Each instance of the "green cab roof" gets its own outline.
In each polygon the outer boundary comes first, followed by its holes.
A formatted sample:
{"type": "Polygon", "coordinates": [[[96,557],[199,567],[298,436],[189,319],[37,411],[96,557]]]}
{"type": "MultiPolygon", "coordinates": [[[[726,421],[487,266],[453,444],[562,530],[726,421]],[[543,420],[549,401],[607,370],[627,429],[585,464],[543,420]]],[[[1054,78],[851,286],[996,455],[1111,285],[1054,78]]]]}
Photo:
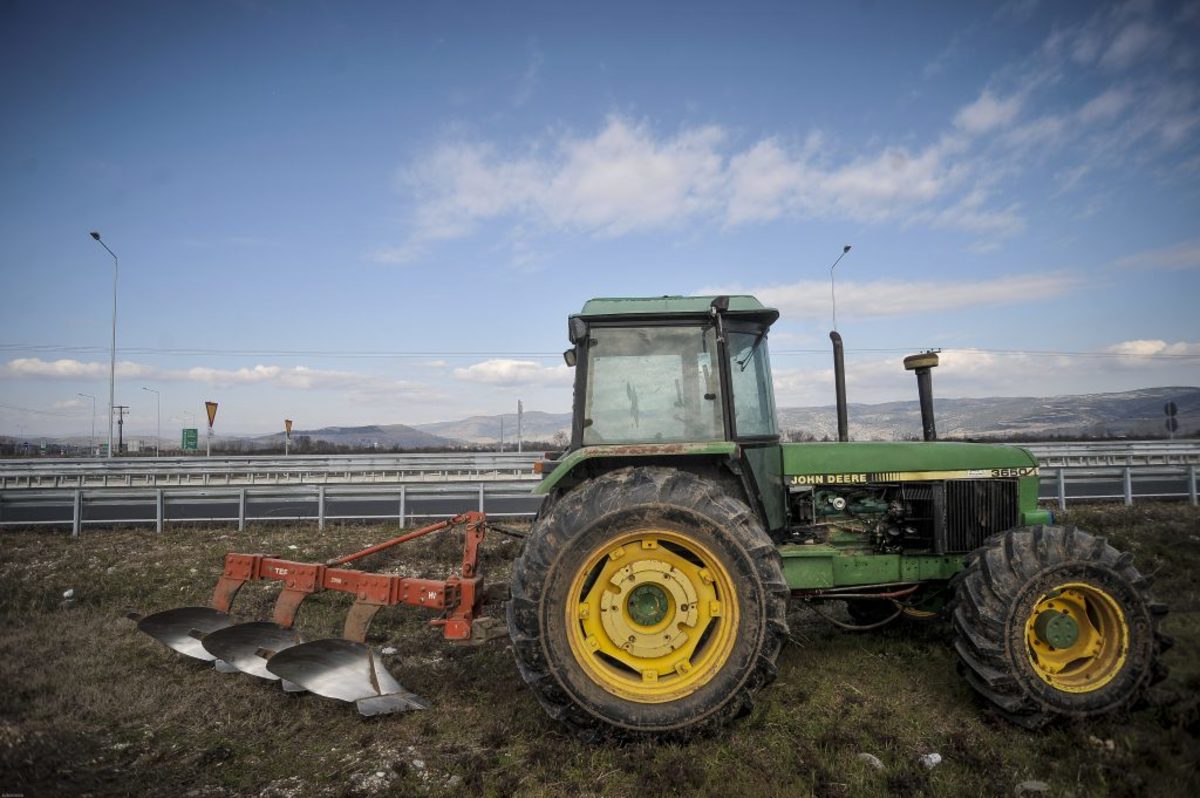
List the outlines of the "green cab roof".
{"type": "MultiPolygon", "coordinates": [[[[605,317],[636,317],[681,315],[686,316],[707,315],[716,296],[684,296],[667,295],[655,297],[613,297],[595,298],[587,301],[577,316],[587,319],[599,319],[605,317]]],[[[779,314],[776,309],[766,307],[754,297],[749,295],[729,295],[728,316],[754,317],[768,324],[774,323],[779,314]]]]}

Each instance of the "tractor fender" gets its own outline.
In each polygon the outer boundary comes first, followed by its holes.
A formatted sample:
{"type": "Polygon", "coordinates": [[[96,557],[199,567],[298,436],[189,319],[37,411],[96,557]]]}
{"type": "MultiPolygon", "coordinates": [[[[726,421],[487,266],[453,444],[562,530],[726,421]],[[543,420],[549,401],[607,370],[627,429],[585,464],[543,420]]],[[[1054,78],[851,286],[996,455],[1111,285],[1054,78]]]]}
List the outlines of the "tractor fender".
{"type": "Polygon", "coordinates": [[[545,495],[552,498],[582,482],[630,465],[660,465],[712,476],[725,485],[726,490],[753,508],[760,518],[765,517],[760,494],[755,485],[752,469],[743,462],[741,448],[737,443],[725,441],[690,443],[606,445],[595,445],[574,450],[557,461],[546,461],[543,465],[544,479],[533,490],[534,495],[545,495]]]}

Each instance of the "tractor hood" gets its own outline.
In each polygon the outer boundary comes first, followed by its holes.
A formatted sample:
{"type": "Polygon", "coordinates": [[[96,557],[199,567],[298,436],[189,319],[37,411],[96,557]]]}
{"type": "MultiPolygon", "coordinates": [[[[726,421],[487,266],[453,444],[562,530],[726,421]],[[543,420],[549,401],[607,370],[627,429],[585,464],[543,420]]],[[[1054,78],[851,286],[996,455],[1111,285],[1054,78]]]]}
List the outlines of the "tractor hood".
{"type": "Polygon", "coordinates": [[[788,484],[847,484],[922,480],[1014,478],[1035,476],[1038,472],[1037,460],[1031,453],[1019,447],[948,442],[833,442],[783,444],[783,473],[788,484]]]}

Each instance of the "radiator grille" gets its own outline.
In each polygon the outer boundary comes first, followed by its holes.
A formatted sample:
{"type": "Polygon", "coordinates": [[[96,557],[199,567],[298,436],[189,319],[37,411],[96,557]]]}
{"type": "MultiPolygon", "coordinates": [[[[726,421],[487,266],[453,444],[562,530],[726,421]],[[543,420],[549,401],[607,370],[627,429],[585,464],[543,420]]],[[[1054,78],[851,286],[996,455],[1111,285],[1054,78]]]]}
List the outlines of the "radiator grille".
{"type": "Polygon", "coordinates": [[[1018,519],[1017,486],[1016,480],[950,480],[945,483],[946,552],[967,552],[977,548],[989,535],[1015,527],[1018,519]]]}

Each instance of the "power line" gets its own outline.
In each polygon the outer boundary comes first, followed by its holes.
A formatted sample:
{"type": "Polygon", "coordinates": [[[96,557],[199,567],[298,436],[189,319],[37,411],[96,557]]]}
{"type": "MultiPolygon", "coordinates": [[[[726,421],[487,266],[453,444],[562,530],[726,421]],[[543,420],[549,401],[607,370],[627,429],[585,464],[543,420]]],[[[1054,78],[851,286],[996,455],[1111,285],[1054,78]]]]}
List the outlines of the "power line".
{"type": "MultiPolygon", "coordinates": [[[[310,357],[380,359],[480,357],[559,357],[561,353],[552,351],[515,351],[481,350],[428,351],[304,350],[183,348],[128,347],[117,350],[120,355],[231,357],[310,357]]],[[[941,349],[946,352],[972,352],[1001,356],[1113,358],[1177,361],[1199,360],[1200,353],[1151,353],[1063,350],[1017,350],[946,346],[941,349]]],[[[105,347],[50,344],[0,344],[0,352],[22,352],[88,354],[102,354],[108,351],[105,347]]],[[[928,346],[876,347],[846,348],[850,353],[896,354],[927,350],[928,346]]],[[[775,356],[826,355],[830,352],[825,348],[774,349],[775,356]]]]}
{"type": "Polygon", "coordinates": [[[0,408],[34,414],[68,418],[80,418],[78,414],[65,413],[34,409],[4,404],[0,403],[0,408]]]}
{"type": "MultiPolygon", "coordinates": [[[[118,349],[118,354],[127,355],[212,356],[271,357],[385,358],[436,357],[559,357],[562,353],[549,351],[376,351],[330,350],[288,350],[185,348],[128,347],[118,349]]],[[[91,346],[0,344],[0,351],[17,352],[96,354],[107,352],[106,348],[91,346]]]]}
{"type": "MultiPolygon", "coordinates": [[[[1119,358],[1129,358],[1179,361],[1200,360],[1200,353],[1184,354],[1160,353],[1129,353],[1100,351],[1010,350],[989,349],[976,347],[956,347],[948,346],[939,348],[941,352],[968,352],[1004,356],[1119,358]]],[[[928,346],[897,348],[870,348],[846,349],[847,352],[864,353],[908,353],[927,350],[928,346]]],[[[829,355],[829,349],[793,349],[772,351],[772,356],[803,355],[829,355]]]]}

